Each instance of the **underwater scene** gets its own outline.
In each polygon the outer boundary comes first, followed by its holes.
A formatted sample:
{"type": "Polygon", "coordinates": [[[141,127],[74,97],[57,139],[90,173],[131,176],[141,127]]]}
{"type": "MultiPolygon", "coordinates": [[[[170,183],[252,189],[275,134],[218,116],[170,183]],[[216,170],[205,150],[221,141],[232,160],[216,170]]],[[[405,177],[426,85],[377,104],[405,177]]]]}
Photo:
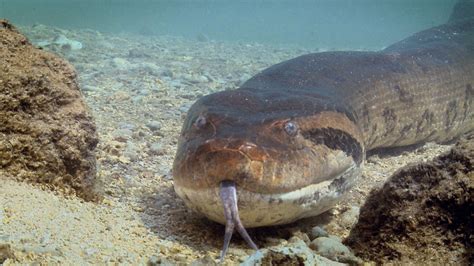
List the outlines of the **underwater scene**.
{"type": "Polygon", "coordinates": [[[194,0],[0,0],[0,265],[450,265],[473,265],[474,257],[474,0],[246,0],[240,1],[194,0]]]}

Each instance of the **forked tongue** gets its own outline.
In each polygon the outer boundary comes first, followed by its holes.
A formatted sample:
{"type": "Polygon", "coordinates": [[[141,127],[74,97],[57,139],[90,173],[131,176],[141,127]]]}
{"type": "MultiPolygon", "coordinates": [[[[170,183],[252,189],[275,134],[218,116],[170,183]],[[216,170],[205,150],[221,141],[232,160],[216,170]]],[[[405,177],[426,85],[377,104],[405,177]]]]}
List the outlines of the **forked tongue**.
{"type": "Polygon", "coordinates": [[[239,217],[238,209],[237,204],[237,199],[236,186],[234,182],[230,181],[222,181],[220,185],[220,196],[224,209],[224,213],[226,221],[224,243],[220,259],[222,263],[228,249],[229,244],[235,227],[239,233],[249,246],[258,251],[258,248],[252,240],[243,225],[239,217]]]}

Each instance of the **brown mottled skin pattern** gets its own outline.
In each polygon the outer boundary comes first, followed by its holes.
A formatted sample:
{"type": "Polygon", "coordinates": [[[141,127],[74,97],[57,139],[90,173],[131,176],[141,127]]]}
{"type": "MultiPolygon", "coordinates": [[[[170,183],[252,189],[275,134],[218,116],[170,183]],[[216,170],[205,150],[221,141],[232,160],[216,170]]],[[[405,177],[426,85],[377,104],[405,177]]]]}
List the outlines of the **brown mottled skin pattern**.
{"type": "Polygon", "coordinates": [[[379,52],[328,52],[304,55],[275,65],[256,75],[236,90],[220,92],[203,97],[192,106],[184,123],[173,169],[175,186],[191,188],[196,190],[218,186],[222,180],[233,180],[239,189],[264,194],[288,192],[329,179],[342,171],[336,159],[332,157],[335,150],[343,150],[359,167],[365,157],[365,151],[373,148],[402,146],[429,141],[447,141],[474,129],[474,17],[461,19],[452,19],[446,24],[420,32],[379,52]],[[282,129],[289,120],[298,125],[298,133],[292,137],[282,129]],[[203,125],[196,125],[198,117],[205,118],[203,125]]]}

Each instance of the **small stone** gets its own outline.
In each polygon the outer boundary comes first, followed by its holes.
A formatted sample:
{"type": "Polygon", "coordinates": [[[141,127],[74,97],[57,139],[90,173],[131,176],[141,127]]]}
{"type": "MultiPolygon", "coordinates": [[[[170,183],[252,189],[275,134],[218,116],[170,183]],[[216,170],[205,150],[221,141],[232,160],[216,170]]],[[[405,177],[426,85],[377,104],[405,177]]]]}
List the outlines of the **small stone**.
{"type": "Polygon", "coordinates": [[[332,261],[315,253],[301,240],[291,243],[286,243],[278,246],[267,248],[263,248],[254,253],[250,256],[246,257],[240,265],[246,266],[255,265],[325,265],[329,266],[334,265],[342,266],[342,264],[332,261]]]}
{"type": "Polygon", "coordinates": [[[135,125],[128,122],[120,122],[118,125],[119,128],[122,129],[126,129],[131,130],[133,131],[136,127],[135,125]]]}
{"type": "Polygon", "coordinates": [[[215,260],[211,258],[212,257],[208,255],[204,256],[206,257],[200,258],[196,260],[191,263],[191,266],[197,266],[218,265],[215,260]]]}
{"type": "Polygon", "coordinates": [[[309,236],[311,240],[313,240],[319,237],[328,237],[328,234],[322,227],[318,226],[314,226],[309,233],[309,236]]]}
{"type": "Polygon", "coordinates": [[[173,78],[172,77],[174,76],[174,73],[169,69],[164,69],[161,73],[162,76],[167,77],[173,78]]]}
{"type": "Polygon", "coordinates": [[[59,35],[58,37],[57,35],[53,41],[54,44],[58,45],[61,49],[70,50],[79,50],[83,48],[83,46],[81,42],[74,40],[69,39],[63,35],[59,35]]]}
{"type": "Polygon", "coordinates": [[[131,142],[127,143],[127,146],[123,154],[124,156],[129,157],[127,158],[131,161],[137,161],[139,157],[139,151],[137,147],[131,142]]]}
{"type": "Polygon", "coordinates": [[[329,259],[340,262],[352,262],[357,259],[348,248],[340,242],[332,238],[328,237],[319,237],[312,241],[309,247],[317,252],[316,253],[329,259]]]}
{"type": "Polygon", "coordinates": [[[147,62],[141,62],[137,67],[138,70],[144,72],[145,72],[151,75],[157,76],[161,74],[162,72],[160,68],[161,67],[159,67],[153,63],[147,62]]]}
{"type": "MultiPolygon", "coordinates": [[[[293,237],[291,238],[295,237],[299,239],[304,241],[305,243],[309,245],[311,241],[307,234],[302,232],[298,230],[299,231],[297,231],[293,233],[293,237]]],[[[290,237],[290,241],[291,243],[291,239],[290,237]]]]}
{"type": "Polygon", "coordinates": [[[110,98],[116,101],[125,101],[130,99],[131,98],[129,94],[127,92],[123,91],[119,91],[115,92],[112,96],[111,94],[110,98]]]}
{"type": "Polygon", "coordinates": [[[380,162],[380,159],[378,155],[373,155],[369,157],[365,160],[369,163],[376,164],[380,162]]]}
{"type": "Polygon", "coordinates": [[[156,155],[163,155],[167,152],[166,151],[161,143],[152,143],[149,147],[150,153],[156,155]]]}
{"type": "Polygon", "coordinates": [[[158,121],[151,121],[146,124],[146,126],[152,131],[156,131],[160,129],[161,127],[161,123],[158,121]]]}
{"type": "Polygon", "coordinates": [[[175,265],[165,258],[161,258],[156,256],[151,256],[148,261],[147,264],[147,266],[159,266],[157,265],[164,266],[170,266],[175,265]]]}
{"type": "Polygon", "coordinates": [[[82,91],[88,92],[92,92],[99,91],[100,89],[100,88],[95,86],[89,85],[85,85],[81,87],[82,91]]]}
{"type": "Polygon", "coordinates": [[[119,70],[127,70],[131,68],[131,65],[129,61],[123,58],[113,58],[111,64],[113,66],[119,70]]]}
{"type": "Polygon", "coordinates": [[[0,264],[4,265],[2,264],[8,259],[12,259],[12,261],[15,257],[12,249],[10,245],[11,244],[0,244],[0,264]]]}
{"type": "Polygon", "coordinates": [[[360,207],[356,206],[352,206],[352,207],[343,213],[340,221],[342,226],[349,228],[353,227],[358,220],[359,218],[360,211],[360,207]]]}
{"type": "Polygon", "coordinates": [[[91,256],[98,252],[98,249],[94,248],[88,248],[85,250],[85,254],[88,256],[91,256]]]}
{"type": "Polygon", "coordinates": [[[169,82],[169,86],[172,87],[177,88],[181,88],[183,85],[181,81],[182,80],[172,80],[169,82]]]}
{"type": "Polygon", "coordinates": [[[121,142],[127,142],[132,137],[133,131],[132,131],[128,129],[118,129],[113,132],[114,140],[121,142]]]}

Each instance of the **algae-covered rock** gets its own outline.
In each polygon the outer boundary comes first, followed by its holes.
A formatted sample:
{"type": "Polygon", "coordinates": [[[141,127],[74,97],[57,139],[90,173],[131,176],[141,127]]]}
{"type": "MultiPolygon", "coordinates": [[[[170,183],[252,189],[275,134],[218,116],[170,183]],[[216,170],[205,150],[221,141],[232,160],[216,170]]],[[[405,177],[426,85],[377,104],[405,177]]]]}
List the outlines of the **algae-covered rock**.
{"type": "Polygon", "coordinates": [[[76,80],[76,73],[72,66],[57,56],[36,48],[6,20],[0,20],[0,178],[12,177],[18,180],[27,180],[31,182],[43,184],[50,188],[70,194],[75,194],[87,200],[93,200],[98,198],[96,191],[96,167],[94,151],[98,141],[95,125],[91,115],[84,102],[76,80]]]}
{"type": "Polygon", "coordinates": [[[245,259],[245,261],[241,263],[242,266],[259,265],[310,265],[339,266],[344,264],[323,257],[315,253],[307,246],[303,240],[302,240],[262,249],[245,259]]]}
{"type": "Polygon", "coordinates": [[[474,137],[470,136],[458,143],[451,151],[436,158],[432,162],[409,166],[402,169],[395,173],[381,189],[372,192],[364,206],[361,208],[359,221],[352,231],[346,242],[362,258],[372,260],[382,265],[388,262],[402,265],[406,264],[433,265],[472,265],[474,258],[474,137]]]}

